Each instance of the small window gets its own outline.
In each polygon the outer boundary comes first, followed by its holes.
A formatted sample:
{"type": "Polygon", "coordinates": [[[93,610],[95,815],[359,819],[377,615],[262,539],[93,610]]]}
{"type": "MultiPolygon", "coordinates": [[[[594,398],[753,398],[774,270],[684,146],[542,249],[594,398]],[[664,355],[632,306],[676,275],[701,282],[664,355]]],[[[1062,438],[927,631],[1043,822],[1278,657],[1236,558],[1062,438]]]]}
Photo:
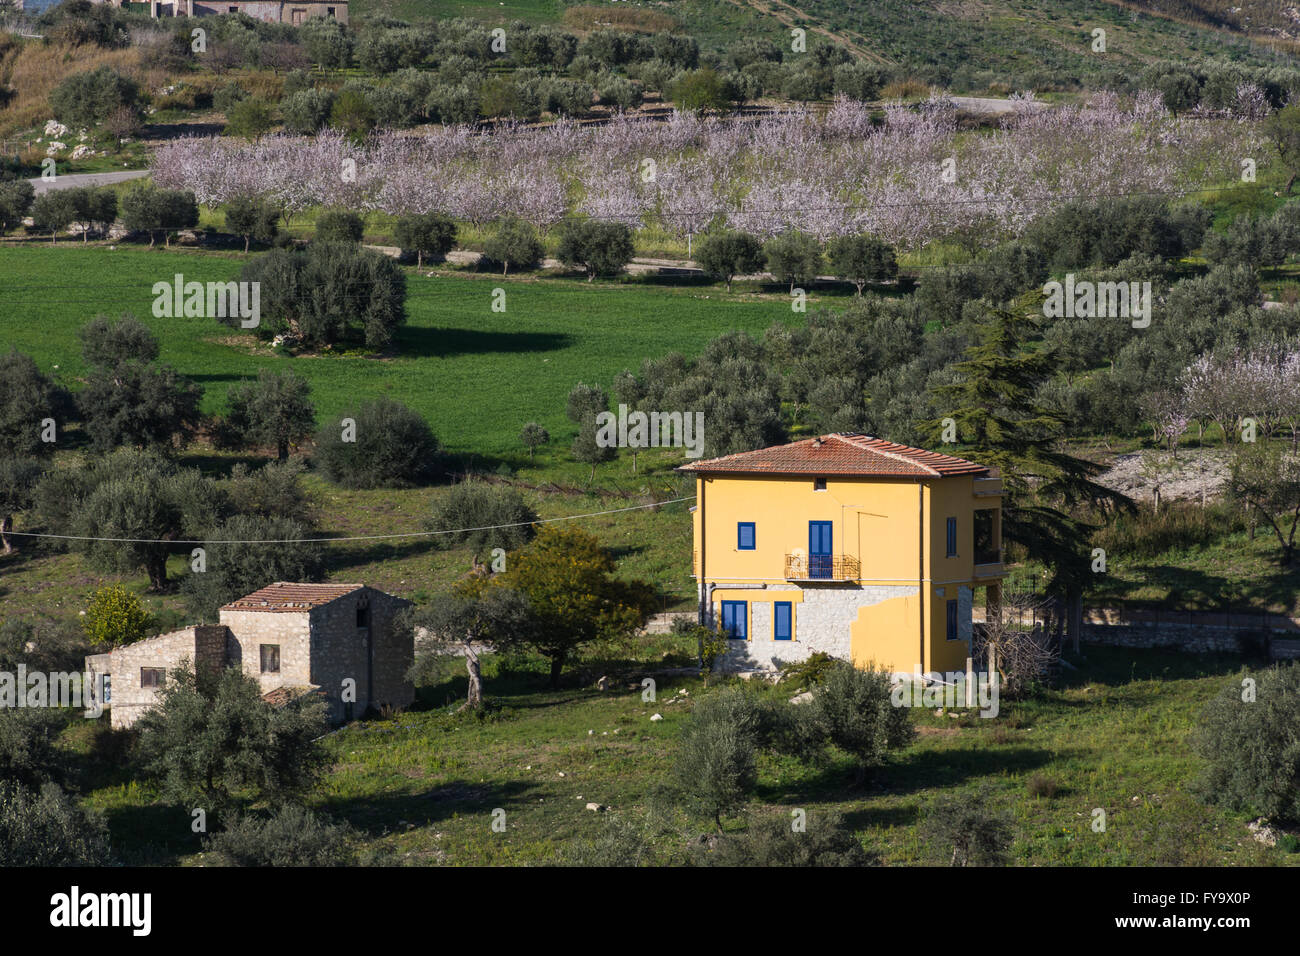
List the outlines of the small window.
{"type": "Polygon", "coordinates": [[[158,688],[162,686],[164,681],[165,672],[164,668],[147,668],[141,668],[141,673],[140,684],[141,688],[158,688]]]}
{"type": "Polygon", "coordinates": [[[104,705],[111,703],[111,674],[101,675],[102,685],[102,693],[101,698],[104,705]]]}
{"type": "Polygon", "coordinates": [[[230,6],[227,11],[232,14],[238,13],[238,6],[230,6]]]}
{"type": "Polygon", "coordinates": [[[731,639],[747,640],[747,602],[741,601],[722,601],[722,627],[727,633],[731,639]]]}
{"type": "Polygon", "coordinates": [[[947,557],[957,557],[957,517],[947,517],[946,533],[947,537],[946,552],[947,557]]]}
{"type": "Polygon", "coordinates": [[[262,673],[280,673],[280,645],[260,644],[260,660],[262,673]]]}
{"type": "Polygon", "coordinates": [[[356,627],[359,629],[368,628],[370,625],[370,610],[368,605],[358,605],[356,609],[356,627]]]}
{"type": "Polygon", "coordinates": [[[756,528],[754,522],[740,522],[738,525],[738,550],[754,550],[756,546],[756,528]]]}
{"type": "Polygon", "coordinates": [[[816,478],[814,481],[814,491],[823,491],[827,490],[826,479],[822,478],[816,478]]]}
{"type": "Polygon", "coordinates": [[[327,7],[327,14],[330,18],[335,17],[335,12],[336,8],[331,6],[332,7],[327,7]]]}
{"type": "Polygon", "coordinates": [[[792,640],[793,636],[792,621],[792,602],[774,602],[774,629],[773,636],[775,640],[792,640]]]}
{"type": "Polygon", "coordinates": [[[960,639],[958,624],[958,600],[948,600],[946,603],[946,639],[950,641],[955,641],[960,639]]]}

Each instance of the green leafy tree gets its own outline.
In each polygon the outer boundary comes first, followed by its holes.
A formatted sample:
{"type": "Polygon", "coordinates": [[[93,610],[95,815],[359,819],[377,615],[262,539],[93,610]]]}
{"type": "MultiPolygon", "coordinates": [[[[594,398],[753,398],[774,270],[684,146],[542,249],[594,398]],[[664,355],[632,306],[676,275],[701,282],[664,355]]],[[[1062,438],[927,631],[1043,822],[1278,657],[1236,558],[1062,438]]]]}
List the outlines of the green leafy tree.
{"type": "Polygon", "coordinates": [[[687,71],[673,84],[669,92],[669,96],[679,109],[685,112],[705,112],[711,110],[724,111],[730,104],[723,78],[709,66],[695,70],[687,71]]]}
{"type": "Polygon", "coordinates": [[[394,224],[394,232],[400,246],[404,251],[417,253],[417,267],[422,267],[426,256],[432,261],[442,261],[455,245],[457,230],[455,222],[444,214],[434,212],[399,216],[394,224]]]}
{"type": "Polygon", "coordinates": [[[487,259],[502,266],[502,274],[506,275],[512,265],[518,269],[533,269],[542,262],[543,248],[535,228],[528,222],[518,219],[506,219],[484,243],[484,254],[487,259]]]}
{"type": "MultiPolygon", "coordinates": [[[[257,332],[266,337],[288,331],[313,348],[361,340],[371,349],[389,346],[398,328],[406,322],[406,280],[399,266],[382,253],[358,247],[354,242],[313,242],[301,250],[274,249],[246,263],[240,274],[241,281],[260,282],[262,322],[257,332]]],[[[233,326],[238,317],[218,319],[233,326]]]]}
{"type": "Polygon", "coordinates": [[[839,237],[831,242],[828,252],[833,274],[854,284],[860,297],[866,283],[879,283],[895,278],[898,270],[893,248],[883,241],[867,235],[839,237]]]}
{"type": "Polygon", "coordinates": [[[342,132],[354,143],[361,143],[375,126],[374,111],[364,95],[359,90],[344,88],[334,99],[330,109],[329,125],[342,132]]]}
{"type": "Polygon", "coordinates": [[[721,831],[723,815],[736,812],[747,802],[757,781],[757,758],[768,732],[764,711],[751,693],[735,686],[720,688],[697,700],[690,716],[683,726],[673,769],[673,780],[694,809],[712,818],[721,831]]]}
{"type": "Polygon", "coordinates": [[[566,220],[559,230],[558,257],[566,266],[583,268],[590,283],[597,275],[614,275],[621,271],[632,260],[634,252],[631,229],[622,223],[593,220],[566,220]]]}
{"type": "Polygon", "coordinates": [[[195,671],[188,661],[168,671],[156,704],[138,721],[140,762],[147,775],[159,783],[164,798],[187,806],[208,808],[220,813],[236,809],[242,802],[265,801],[274,806],[296,802],[317,783],[329,759],[316,741],[325,731],[325,703],[308,695],[279,708],[263,700],[258,682],[234,666],[215,674],[195,671]]]}
{"type": "Polygon", "coordinates": [[[356,411],[347,413],[321,429],[316,440],[316,464],[330,481],[348,488],[403,487],[417,484],[431,477],[435,470],[439,444],[426,422],[418,413],[390,399],[380,399],[362,403],[356,411]]]}
{"type": "Polygon", "coordinates": [[[572,454],[576,460],[591,465],[591,474],[589,480],[594,480],[596,464],[613,459],[618,454],[614,447],[598,442],[598,426],[596,421],[598,414],[608,410],[609,399],[608,394],[603,388],[578,383],[571,391],[567,401],[566,412],[569,418],[580,427],[572,447],[572,454]]]}
{"type": "Polygon", "coordinates": [[[891,676],[883,670],[859,668],[850,663],[840,662],[827,671],[807,707],[809,723],[817,735],[854,757],[857,762],[857,780],[860,785],[872,769],[881,765],[890,751],[901,749],[911,742],[914,732],[907,709],[893,706],[890,690],[891,676]]]}
{"type": "Polygon", "coordinates": [[[1300,171],[1300,103],[1291,103],[1271,115],[1265,123],[1264,131],[1271,141],[1288,176],[1284,192],[1289,196],[1300,171]]]}
{"type": "Polygon", "coordinates": [[[614,558],[595,537],[577,528],[552,525],[543,527],[526,547],[507,555],[507,570],[493,579],[503,587],[516,589],[528,598],[536,622],[527,644],[550,661],[551,686],[558,685],[563,666],[585,647],[598,641],[615,642],[625,639],[644,624],[654,600],[651,586],[642,582],[626,582],[616,578],[614,558]]]}
{"type": "Polygon", "coordinates": [[[126,107],[140,113],[140,88],[134,81],[108,66],[104,66],[91,71],[71,74],[49,94],[50,107],[61,122],[71,127],[93,127],[103,123],[117,108],[126,107]]]}
{"type": "Polygon", "coordinates": [[[112,368],[100,366],[92,368],[87,377],[87,386],[76,396],[81,416],[94,448],[101,453],[123,445],[164,448],[186,444],[195,432],[202,417],[199,408],[202,392],[198,385],[181,376],[173,368],[134,361],[127,361],[112,368]]]}
{"type": "Polygon", "coordinates": [[[112,862],[107,828],[101,816],[84,811],[56,784],[48,783],[35,790],[7,781],[0,781],[0,866],[11,867],[102,866],[112,862]]]}
{"type": "Polygon", "coordinates": [[[201,620],[215,621],[222,606],[242,596],[279,581],[311,582],[322,580],[324,573],[324,554],[320,544],[303,540],[311,535],[311,529],[293,519],[240,514],[230,517],[204,536],[205,567],[201,573],[193,571],[184,578],[181,588],[186,597],[189,611],[201,620]]]}
{"type": "Polygon", "coordinates": [[[130,313],[124,313],[115,321],[104,315],[98,315],[77,331],[83,358],[89,367],[113,370],[130,361],[153,362],[160,355],[160,346],[152,331],[130,313]]]}
{"type": "Polygon", "coordinates": [[[128,190],[119,202],[124,226],[132,232],[147,232],[150,237],[150,247],[154,247],[159,232],[164,236],[165,244],[169,245],[172,234],[178,230],[192,228],[198,224],[198,206],[193,192],[159,189],[151,184],[144,184],[128,190]]]}
{"type": "Polygon", "coordinates": [[[332,209],[321,214],[316,223],[314,241],[342,243],[358,243],[362,240],[364,232],[364,221],[361,216],[348,210],[332,209]]]}
{"type": "Polygon", "coordinates": [[[287,460],[290,449],[311,435],[315,428],[315,408],[310,399],[310,386],[306,380],[289,370],[279,373],[266,368],[259,370],[257,380],[233,385],[227,395],[228,412],[219,429],[221,442],[225,447],[244,448],[266,445],[274,447],[278,461],[287,460]]]}
{"type": "Polygon", "coordinates": [[[966,359],[952,367],[955,381],[935,386],[931,393],[935,407],[944,412],[944,417],[923,423],[922,429],[935,444],[942,443],[946,417],[951,419],[970,458],[997,471],[1003,479],[1002,539],[1022,546],[1031,559],[1040,561],[1053,571],[1048,589],[1062,596],[1069,606],[1069,628],[1076,632],[1083,589],[1091,577],[1090,552],[1085,549],[1091,527],[1075,516],[1075,509],[1090,506],[1100,508],[1132,507],[1128,498],[1096,482],[1102,467],[1057,447],[1065,426],[1060,416],[1040,405],[1039,390],[1055,369],[1052,355],[1026,348],[1031,319],[1001,309],[992,313],[975,331],[976,340],[966,349],[966,359]]]}
{"type": "Polygon", "coordinates": [[[991,809],[989,792],[985,789],[972,793],[939,797],[924,820],[921,829],[928,842],[946,853],[950,850],[949,862],[951,866],[992,866],[1005,865],[1007,853],[1013,841],[1010,817],[991,809]]]}
{"type": "Polygon", "coordinates": [[[1195,751],[1205,762],[1194,787],[1205,800],[1260,814],[1278,822],[1300,822],[1300,746],[1295,732],[1300,723],[1300,668],[1293,663],[1251,675],[1252,687],[1234,679],[1202,712],[1192,741],[1195,751]]]}
{"type": "MultiPolygon", "coordinates": [[[[480,585],[461,588],[411,612],[401,626],[423,630],[423,644],[433,655],[455,653],[464,657],[468,679],[467,699],[463,708],[479,709],[484,700],[480,653],[484,647],[500,652],[521,648],[526,645],[534,626],[534,619],[528,599],[518,591],[503,587],[487,587],[480,585]]],[[[417,659],[416,668],[421,667],[425,661],[417,659]]]]}
{"type": "Polygon", "coordinates": [[[280,211],[269,202],[254,197],[240,196],[228,201],[225,210],[226,229],[244,238],[245,243],[244,252],[248,253],[252,239],[268,245],[277,237],[280,211]]]}
{"type": "Polygon", "coordinates": [[[535,422],[529,422],[522,429],[520,435],[520,441],[528,448],[530,460],[534,457],[535,450],[542,445],[547,444],[550,440],[550,434],[544,427],[535,422]]]}
{"type": "Polygon", "coordinates": [[[702,235],[696,250],[695,259],[700,268],[709,275],[725,281],[729,293],[735,275],[749,275],[761,271],[765,260],[762,245],[757,238],[747,233],[735,231],[724,231],[702,235]]]}
{"type": "Polygon", "coordinates": [[[44,466],[39,460],[32,458],[0,457],[0,550],[5,554],[12,554],[16,550],[10,541],[15,513],[26,509],[32,505],[36,486],[44,472],[44,466]]]}
{"type": "Polygon", "coordinates": [[[41,372],[30,356],[12,349],[6,353],[0,353],[0,457],[25,458],[49,456],[56,444],[42,440],[46,421],[50,419],[58,421],[71,404],[70,396],[41,372]]]}
{"type": "Polygon", "coordinates": [[[790,816],[780,813],[769,813],[750,818],[746,831],[723,835],[705,858],[707,865],[727,867],[856,867],[875,865],[879,860],[864,849],[861,843],[839,814],[825,814],[808,818],[803,829],[794,829],[790,816]]]}
{"type": "Polygon", "coordinates": [[[1265,446],[1240,453],[1232,463],[1229,487],[1230,494],[1252,511],[1262,524],[1272,530],[1282,550],[1281,562],[1285,567],[1294,564],[1300,552],[1297,548],[1297,532],[1300,527],[1300,454],[1274,446],[1265,446]]]}
{"type": "Polygon", "coordinates": [[[73,195],[67,190],[53,190],[37,196],[31,207],[34,229],[38,232],[49,232],[53,244],[56,240],[58,233],[66,230],[76,220],[77,210],[73,195]]]}
{"type": "Polygon", "coordinates": [[[260,97],[249,96],[236,102],[226,111],[227,117],[226,134],[254,141],[258,140],[275,125],[275,120],[272,105],[260,97]]]}
{"type": "Polygon", "coordinates": [[[116,647],[136,642],[148,636],[155,623],[139,596],[116,584],[98,589],[94,594],[82,620],[83,630],[92,644],[98,646],[116,647]]]}
{"type": "Polygon", "coordinates": [[[34,200],[34,188],[31,183],[23,179],[7,181],[0,181],[0,236],[18,227],[30,211],[34,200]]]}
{"type": "Polygon", "coordinates": [[[774,237],[765,244],[764,251],[768,268],[779,280],[788,281],[792,294],[798,282],[810,282],[815,279],[824,263],[820,245],[814,237],[795,231],[790,231],[774,237]]]}

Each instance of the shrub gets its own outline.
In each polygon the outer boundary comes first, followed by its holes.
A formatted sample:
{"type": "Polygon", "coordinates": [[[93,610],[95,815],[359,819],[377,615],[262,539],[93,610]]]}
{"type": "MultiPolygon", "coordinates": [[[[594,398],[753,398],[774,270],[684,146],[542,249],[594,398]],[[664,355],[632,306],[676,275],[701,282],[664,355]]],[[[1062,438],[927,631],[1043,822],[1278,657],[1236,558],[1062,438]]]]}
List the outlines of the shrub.
{"type": "Polygon", "coordinates": [[[1029,794],[1036,797],[1045,797],[1050,799],[1055,796],[1059,788],[1058,783],[1053,779],[1040,774],[1035,774],[1028,780],[1026,788],[1029,794]]]}
{"type": "Polygon", "coordinates": [[[349,242],[358,243],[362,240],[364,232],[364,222],[361,216],[348,210],[336,210],[324,211],[316,221],[314,240],[321,242],[349,242]]]}
{"type": "Polygon", "coordinates": [[[495,549],[513,550],[523,546],[535,533],[534,524],[540,517],[517,491],[510,487],[493,485],[480,481],[468,480],[452,486],[446,493],[435,498],[432,507],[432,513],[426,524],[427,530],[441,532],[470,528],[484,529],[451,534],[441,533],[432,538],[435,547],[442,548],[468,546],[477,556],[486,550],[495,549]]]}
{"type": "Polygon", "coordinates": [[[444,214],[434,213],[414,214],[398,217],[394,225],[395,236],[404,252],[415,252],[417,257],[417,267],[421,267],[426,256],[432,261],[442,261],[455,245],[457,230],[455,222],[444,214]]]}
{"type": "Polygon", "coordinates": [[[860,783],[871,769],[880,765],[889,751],[904,747],[913,739],[914,731],[907,708],[893,706],[890,690],[891,678],[884,670],[859,668],[847,662],[841,662],[829,669],[807,706],[811,725],[820,736],[856,758],[860,783]]]}
{"type": "MultiPolygon", "coordinates": [[[[0,710],[0,783],[13,783],[36,788],[54,779],[61,771],[63,764],[61,753],[56,744],[62,722],[57,712],[46,708],[24,708],[8,705],[0,710]]],[[[26,693],[27,687],[15,687],[16,693],[26,693]]]]}
{"type": "Polygon", "coordinates": [[[344,88],[334,99],[330,107],[329,120],[330,126],[345,133],[352,142],[361,142],[375,126],[375,119],[373,109],[364,94],[356,89],[344,88]]]}
{"type": "Polygon", "coordinates": [[[684,112],[723,110],[729,105],[728,92],[722,79],[716,71],[709,67],[705,67],[685,72],[672,84],[668,94],[678,109],[684,112]]]}
{"type": "Polygon", "coordinates": [[[53,453],[56,444],[42,441],[39,425],[46,418],[60,419],[72,403],[70,397],[41,372],[33,359],[25,354],[12,350],[0,354],[0,456],[17,458],[28,457],[44,457],[53,453]]]}
{"type": "Polygon", "coordinates": [[[71,127],[92,127],[104,121],[118,108],[127,107],[138,113],[140,106],[140,90],[135,82],[110,67],[104,66],[92,71],[72,74],[65,79],[50,93],[49,102],[56,117],[63,123],[71,127]]]}
{"type": "Polygon", "coordinates": [[[317,437],[316,462],[329,480],[348,488],[401,487],[416,484],[429,478],[434,473],[439,443],[422,417],[407,407],[389,399],[380,399],[363,403],[356,412],[347,414],[321,430],[317,437]]]}
{"type": "Polygon", "coordinates": [[[874,865],[878,860],[865,851],[861,843],[839,814],[829,814],[822,818],[808,819],[804,830],[795,830],[792,818],[781,814],[765,814],[752,818],[745,832],[724,835],[718,839],[715,848],[705,857],[708,865],[730,867],[855,867],[874,865]]]}
{"type": "MultiPolygon", "coordinates": [[[[240,275],[241,281],[260,282],[262,321],[257,332],[264,337],[287,331],[299,337],[306,346],[318,347],[362,339],[369,348],[386,348],[405,319],[406,280],[399,266],[384,254],[350,243],[315,241],[302,250],[274,249],[246,264],[240,275]]],[[[233,326],[239,318],[229,317],[219,320],[233,326]]]]}
{"type": "Polygon", "coordinates": [[[528,270],[536,267],[542,262],[543,248],[535,228],[528,222],[517,219],[509,219],[499,224],[496,230],[485,242],[484,255],[488,261],[502,265],[502,274],[506,275],[512,265],[518,269],[528,270]]]}
{"type": "Polygon", "coordinates": [[[739,687],[723,687],[699,699],[683,727],[674,769],[675,782],[694,808],[713,818],[720,831],[722,815],[734,812],[745,804],[755,784],[757,775],[757,754],[767,732],[767,722],[763,708],[752,694],[739,687]]]}
{"type": "Polygon", "coordinates": [[[85,812],[55,784],[45,784],[38,791],[8,782],[0,782],[0,866],[102,866],[110,862],[110,850],[107,830],[100,815],[85,812]]]}
{"type": "Polygon", "coordinates": [[[99,314],[78,331],[82,354],[87,365],[93,368],[115,369],[128,361],[153,362],[160,354],[159,344],[150,329],[129,313],[124,313],[115,321],[99,314]]]}
{"type": "Polygon", "coordinates": [[[1296,738],[1300,720],[1300,668],[1293,663],[1250,675],[1253,687],[1244,680],[1228,685],[1202,712],[1197,733],[1192,738],[1193,747],[1206,764],[1195,786],[1205,800],[1260,814],[1277,821],[1300,822],[1300,738],[1296,738]]]}
{"type": "Polygon", "coordinates": [[[949,863],[953,866],[981,865],[992,866],[1004,864],[1013,837],[1009,817],[988,808],[989,796],[987,791],[981,790],[971,794],[957,794],[938,798],[923,822],[922,830],[928,842],[946,855],[950,849],[949,863]]]}
{"type": "Polygon", "coordinates": [[[213,91],[212,102],[213,108],[219,112],[227,114],[240,102],[248,97],[248,93],[236,82],[226,82],[213,91]]]}
{"type": "Polygon", "coordinates": [[[118,585],[113,585],[98,589],[93,596],[82,620],[82,626],[91,643],[96,646],[119,647],[145,638],[153,628],[153,621],[139,596],[118,585]]]}
{"type": "Polygon", "coordinates": [[[310,866],[317,867],[353,865],[356,860],[354,851],[347,844],[353,832],[345,825],[335,825],[301,807],[285,806],[268,818],[249,815],[236,816],[224,830],[211,836],[205,843],[205,850],[216,857],[217,866],[310,866]]]}

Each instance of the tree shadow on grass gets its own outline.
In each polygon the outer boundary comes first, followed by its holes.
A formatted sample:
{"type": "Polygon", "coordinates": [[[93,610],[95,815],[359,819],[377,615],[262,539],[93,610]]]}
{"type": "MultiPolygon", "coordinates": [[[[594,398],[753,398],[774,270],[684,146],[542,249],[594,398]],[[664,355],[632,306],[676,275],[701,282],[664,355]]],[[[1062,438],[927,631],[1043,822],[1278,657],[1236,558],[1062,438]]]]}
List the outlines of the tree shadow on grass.
{"type": "Polygon", "coordinates": [[[331,817],[371,836],[378,836],[402,828],[428,826],[455,816],[481,816],[486,829],[494,810],[510,808],[523,802],[538,789],[536,784],[526,781],[510,781],[502,783],[486,783],[463,780],[454,780],[420,792],[399,794],[392,793],[345,798],[327,798],[321,806],[331,817]]]}
{"type": "MultiPolygon", "coordinates": [[[[192,831],[194,820],[189,809],[162,804],[147,804],[122,806],[108,809],[104,814],[115,856],[126,865],[175,865],[179,856],[199,852],[202,848],[202,835],[192,831]]],[[[210,817],[208,823],[210,830],[216,822],[210,817]]]]}
{"type": "Polygon", "coordinates": [[[506,354],[554,351],[570,347],[573,343],[572,337],[564,333],[538,332],[499,332],[454,328],[437,328],[406,326],[397,334],[397,346],[402,357],[433,357],[446,358],[477,354],[506,354]]]}

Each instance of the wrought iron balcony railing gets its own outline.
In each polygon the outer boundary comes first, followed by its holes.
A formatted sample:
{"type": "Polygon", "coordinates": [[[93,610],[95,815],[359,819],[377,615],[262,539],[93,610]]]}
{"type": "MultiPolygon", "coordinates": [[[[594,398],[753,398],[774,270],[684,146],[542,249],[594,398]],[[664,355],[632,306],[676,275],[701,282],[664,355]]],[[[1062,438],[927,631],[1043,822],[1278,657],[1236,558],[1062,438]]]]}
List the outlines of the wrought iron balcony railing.
{"type": "Polygon", "coordinates": [[[785,580],[820,580],[851,581],[858,580],[861,574],[860,561],[852,556],[789,554],[785,555],[785,580]]]}

